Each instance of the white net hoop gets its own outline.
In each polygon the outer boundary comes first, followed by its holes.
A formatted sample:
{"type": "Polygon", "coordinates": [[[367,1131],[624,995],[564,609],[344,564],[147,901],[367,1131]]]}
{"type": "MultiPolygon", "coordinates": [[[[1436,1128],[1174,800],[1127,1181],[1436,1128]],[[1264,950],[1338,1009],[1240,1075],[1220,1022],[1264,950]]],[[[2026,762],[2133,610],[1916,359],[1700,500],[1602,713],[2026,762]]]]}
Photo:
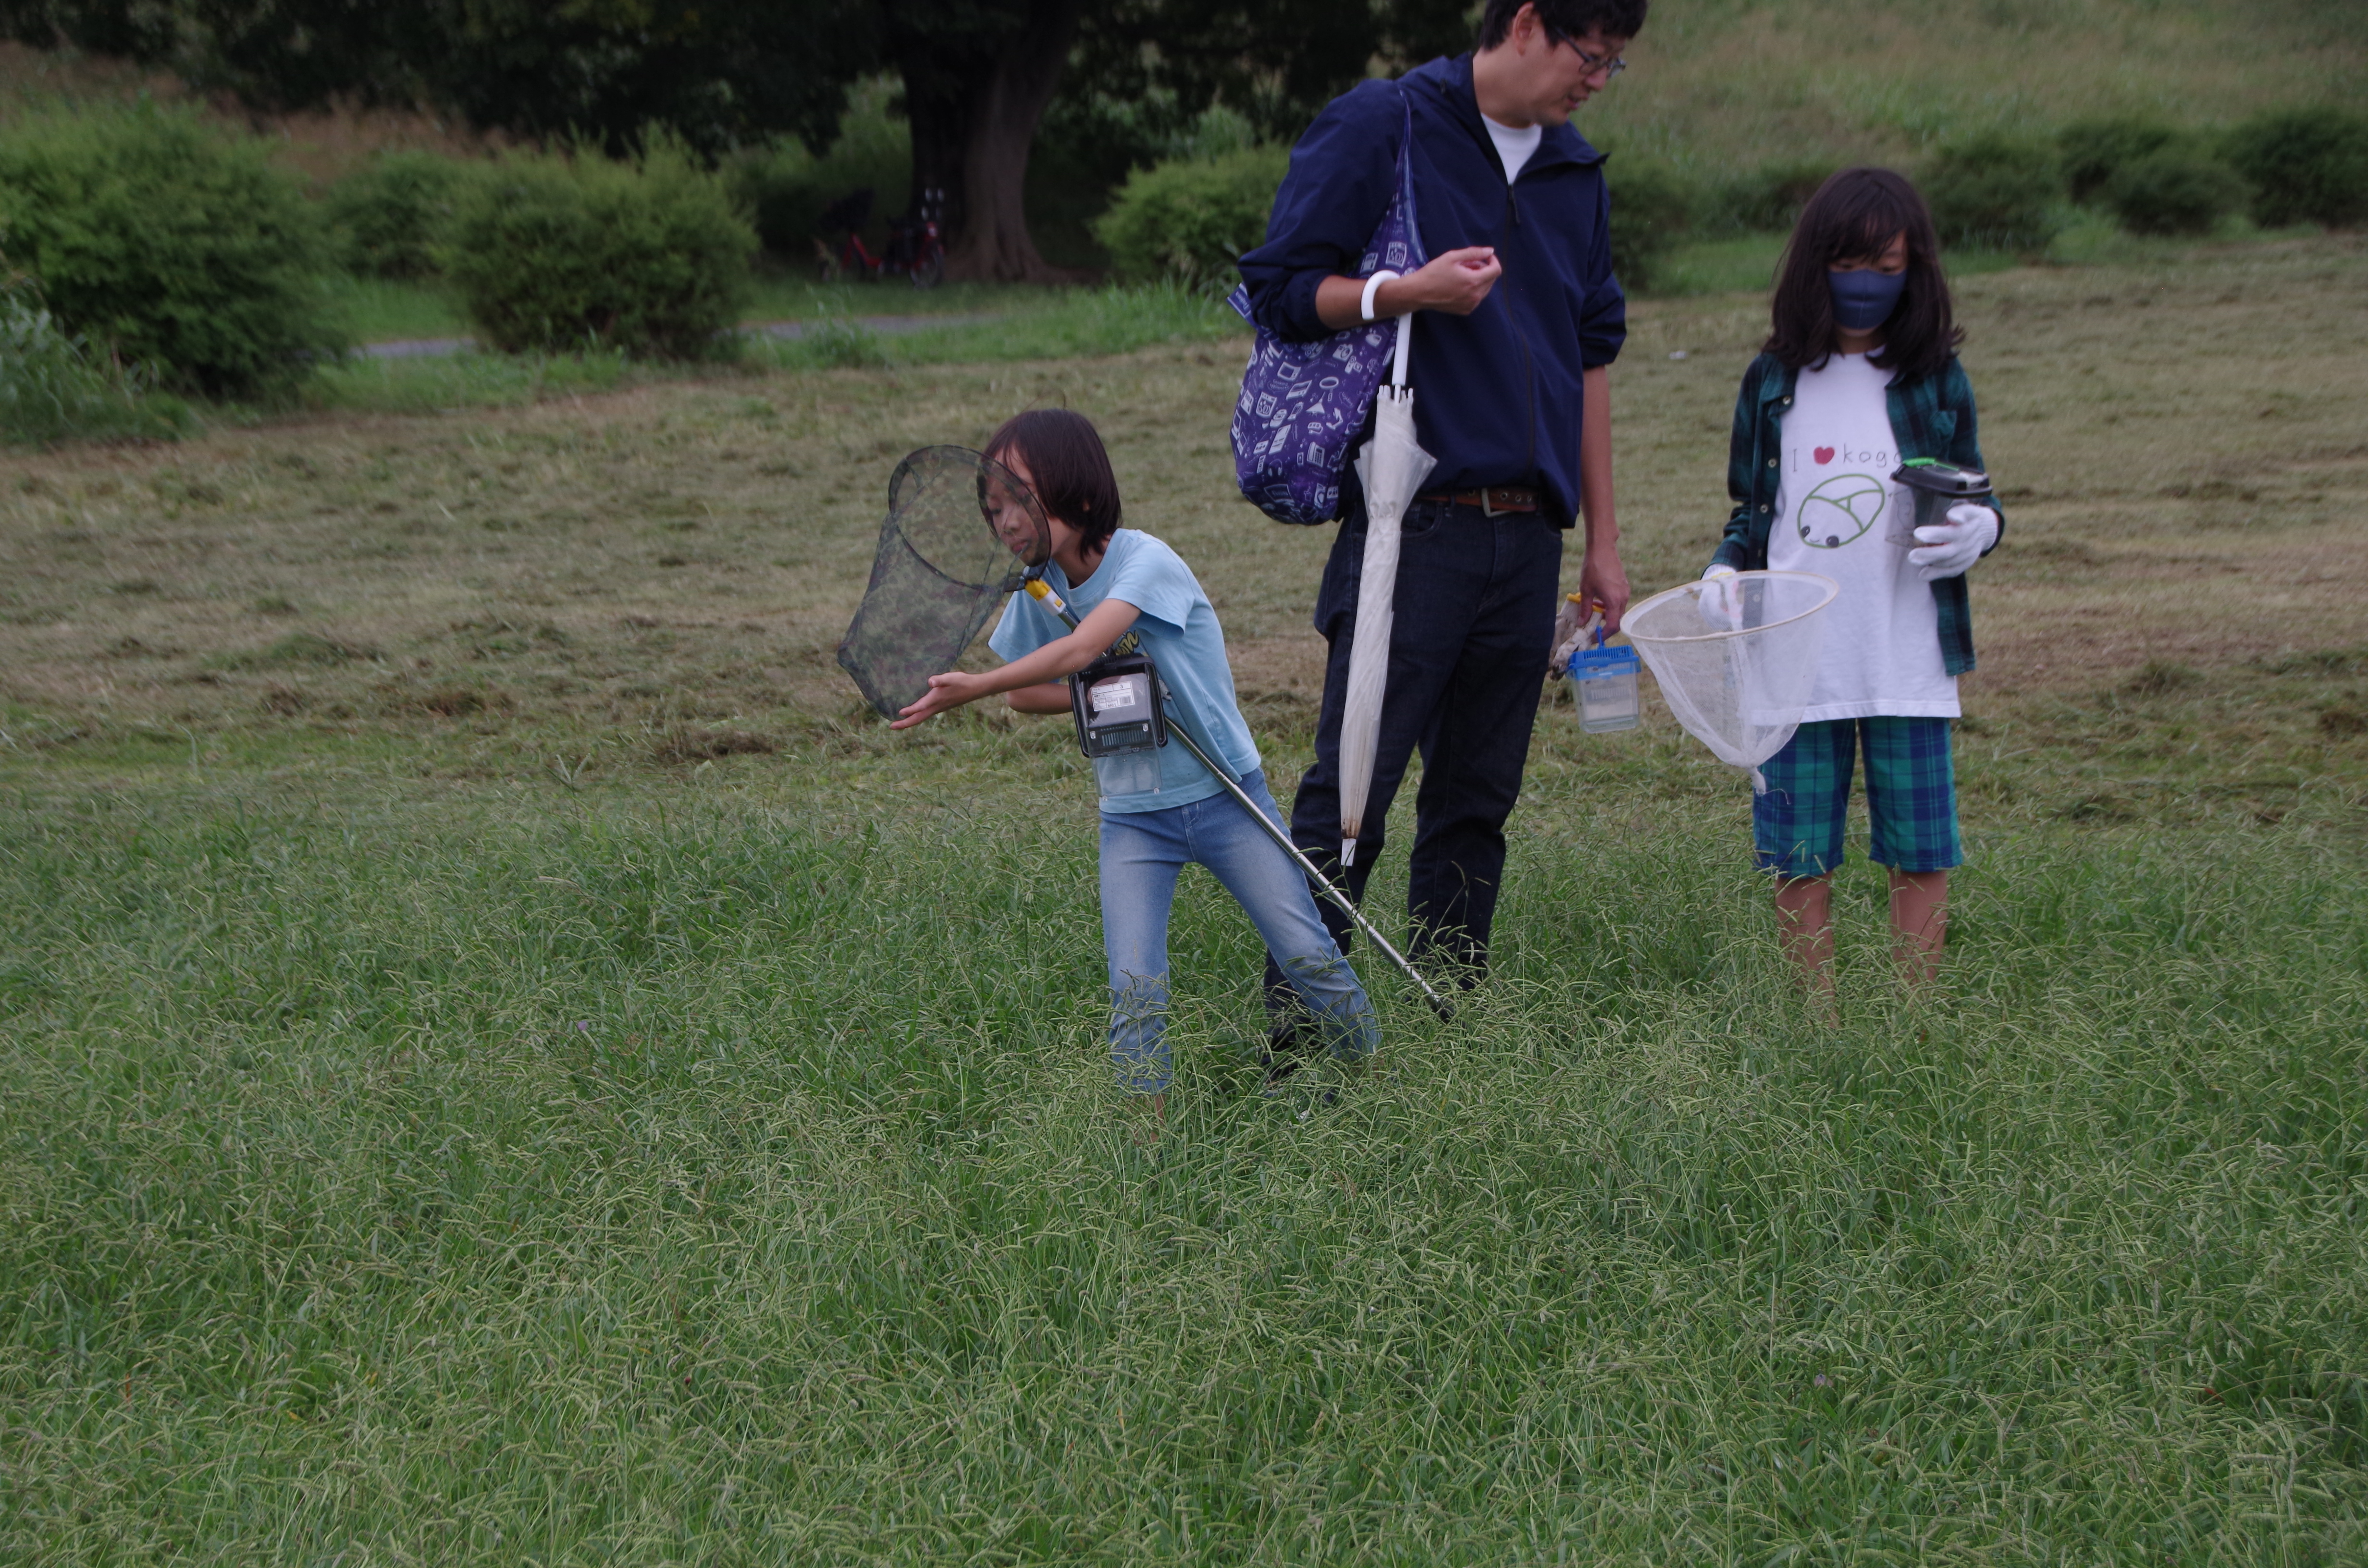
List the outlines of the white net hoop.
{"type": "Polygon", "coordinates": [[[1756,791],[1765,790],[1758,767],[1792,739],[1813,688],[1825,633],[1822,612],[1839,594],[1839,584],[1818,574],[1750,571],[1689,583],[1653,597],[1629,610],[1621,626],[1650,667],[1674,716],[1722,762],[1750,773],[1756,791]]]}

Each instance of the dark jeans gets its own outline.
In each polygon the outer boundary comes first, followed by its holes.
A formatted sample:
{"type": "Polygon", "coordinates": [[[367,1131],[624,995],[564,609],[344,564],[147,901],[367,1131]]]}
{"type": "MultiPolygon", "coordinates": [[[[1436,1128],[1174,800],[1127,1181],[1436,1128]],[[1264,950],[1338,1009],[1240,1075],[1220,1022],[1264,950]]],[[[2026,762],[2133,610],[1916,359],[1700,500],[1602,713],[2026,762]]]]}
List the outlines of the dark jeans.
{"type": "MultiPolygon", "coordinates": [[[[1415,751],[1425,762],[1408,871],[1412,957],[1446,960],[1470,973],[1484,966],[1506,851],[1503,827],[1518,798],[1559,597],[1563,532],[1532,513],[1486,516],[1476,507],[1420,502],[1409,508],[1403,528],[1394,631],[1376,761],[1353,868],[1339,867],[1338,747],[1366,528],[1360,512],[1344,521],[1324,574],[1315,621],[1330,644],[1314,765],[1301,779],[1292,812],[1292,836],[1312,859],[1359,902],[1384,846],[1387,813],[1415,751]]],[[[1341,911],[1321,899],[1316,905],[1346,952],[1353,929],[1341,911]]],[[[1289,985],[1269,957],[1267,975],[1269,1006],[1288,1006],[1289,985]]]]}

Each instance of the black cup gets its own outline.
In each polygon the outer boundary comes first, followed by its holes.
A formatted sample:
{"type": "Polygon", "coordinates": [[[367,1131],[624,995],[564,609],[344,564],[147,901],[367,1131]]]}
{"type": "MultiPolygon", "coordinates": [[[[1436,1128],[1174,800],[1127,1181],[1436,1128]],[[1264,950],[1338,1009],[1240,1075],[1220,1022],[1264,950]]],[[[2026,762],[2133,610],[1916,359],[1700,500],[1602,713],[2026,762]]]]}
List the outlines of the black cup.
{"type": "Polygon", "coordinates": [[[1944,522],[1949,509],[1961,503],[1988,504],[1994,494],[1987,473],[1933,460],[1920,459],[1910,461],[1890,474],[1890,482],[1906,489],[1913,498],[1913,506],[1896,511],[1885,537],[1888,542],[1908,549],[1918,548],[1925,542],[1916,538],[1914,529],[1944,522]]]}

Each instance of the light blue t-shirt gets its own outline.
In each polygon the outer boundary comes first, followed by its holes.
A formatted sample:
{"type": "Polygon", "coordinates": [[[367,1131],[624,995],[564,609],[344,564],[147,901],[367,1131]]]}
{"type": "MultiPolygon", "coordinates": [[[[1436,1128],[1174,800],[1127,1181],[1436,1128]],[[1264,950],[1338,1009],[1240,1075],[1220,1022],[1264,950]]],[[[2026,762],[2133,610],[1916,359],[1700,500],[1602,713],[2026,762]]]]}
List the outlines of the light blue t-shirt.
{"type": "MultiPolygon", "coordinates": [[[[1262,766],[1249,731],[1240,713],[1218,617],[1190,567],[1164,542],[1137,529],[1117,529],[1096,569],[1083,585],[1070,585],[1057,562],[1049,563],[1043,575],[1081,619],[1108,598],[1132,604],[1140,613],[1133,628],[1170,690],[1170,719],[1181,718],[1198,740],[1238,777],[1262,766]]],[[[1102,811],[1128,814],[1169,809],[1214,796],[1224,786],[1173,736],[1160,753],[1160,788],[1155,791],[1101,797],[1102,811]]],[[[988,645],[1008,663],[1069,633],[1056,613],[1021,591],[1014,594],[988,645]]]]}

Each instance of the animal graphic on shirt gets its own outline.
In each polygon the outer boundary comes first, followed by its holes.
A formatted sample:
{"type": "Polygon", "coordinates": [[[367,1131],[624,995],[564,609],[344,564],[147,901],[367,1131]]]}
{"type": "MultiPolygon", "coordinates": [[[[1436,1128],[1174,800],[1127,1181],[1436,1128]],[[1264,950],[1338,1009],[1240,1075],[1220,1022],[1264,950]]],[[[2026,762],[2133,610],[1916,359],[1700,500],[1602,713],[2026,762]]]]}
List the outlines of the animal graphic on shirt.
{"type": "Polygon", "coordinates": [[[1887,487],[1883,481],[1864,473],[1836,474],[1821,483],[1802,500],[1793,517],[1801,540],[1814,549],[1838,549],[1855,541],[1880,519],[1887,501],[1887,487]]]}

